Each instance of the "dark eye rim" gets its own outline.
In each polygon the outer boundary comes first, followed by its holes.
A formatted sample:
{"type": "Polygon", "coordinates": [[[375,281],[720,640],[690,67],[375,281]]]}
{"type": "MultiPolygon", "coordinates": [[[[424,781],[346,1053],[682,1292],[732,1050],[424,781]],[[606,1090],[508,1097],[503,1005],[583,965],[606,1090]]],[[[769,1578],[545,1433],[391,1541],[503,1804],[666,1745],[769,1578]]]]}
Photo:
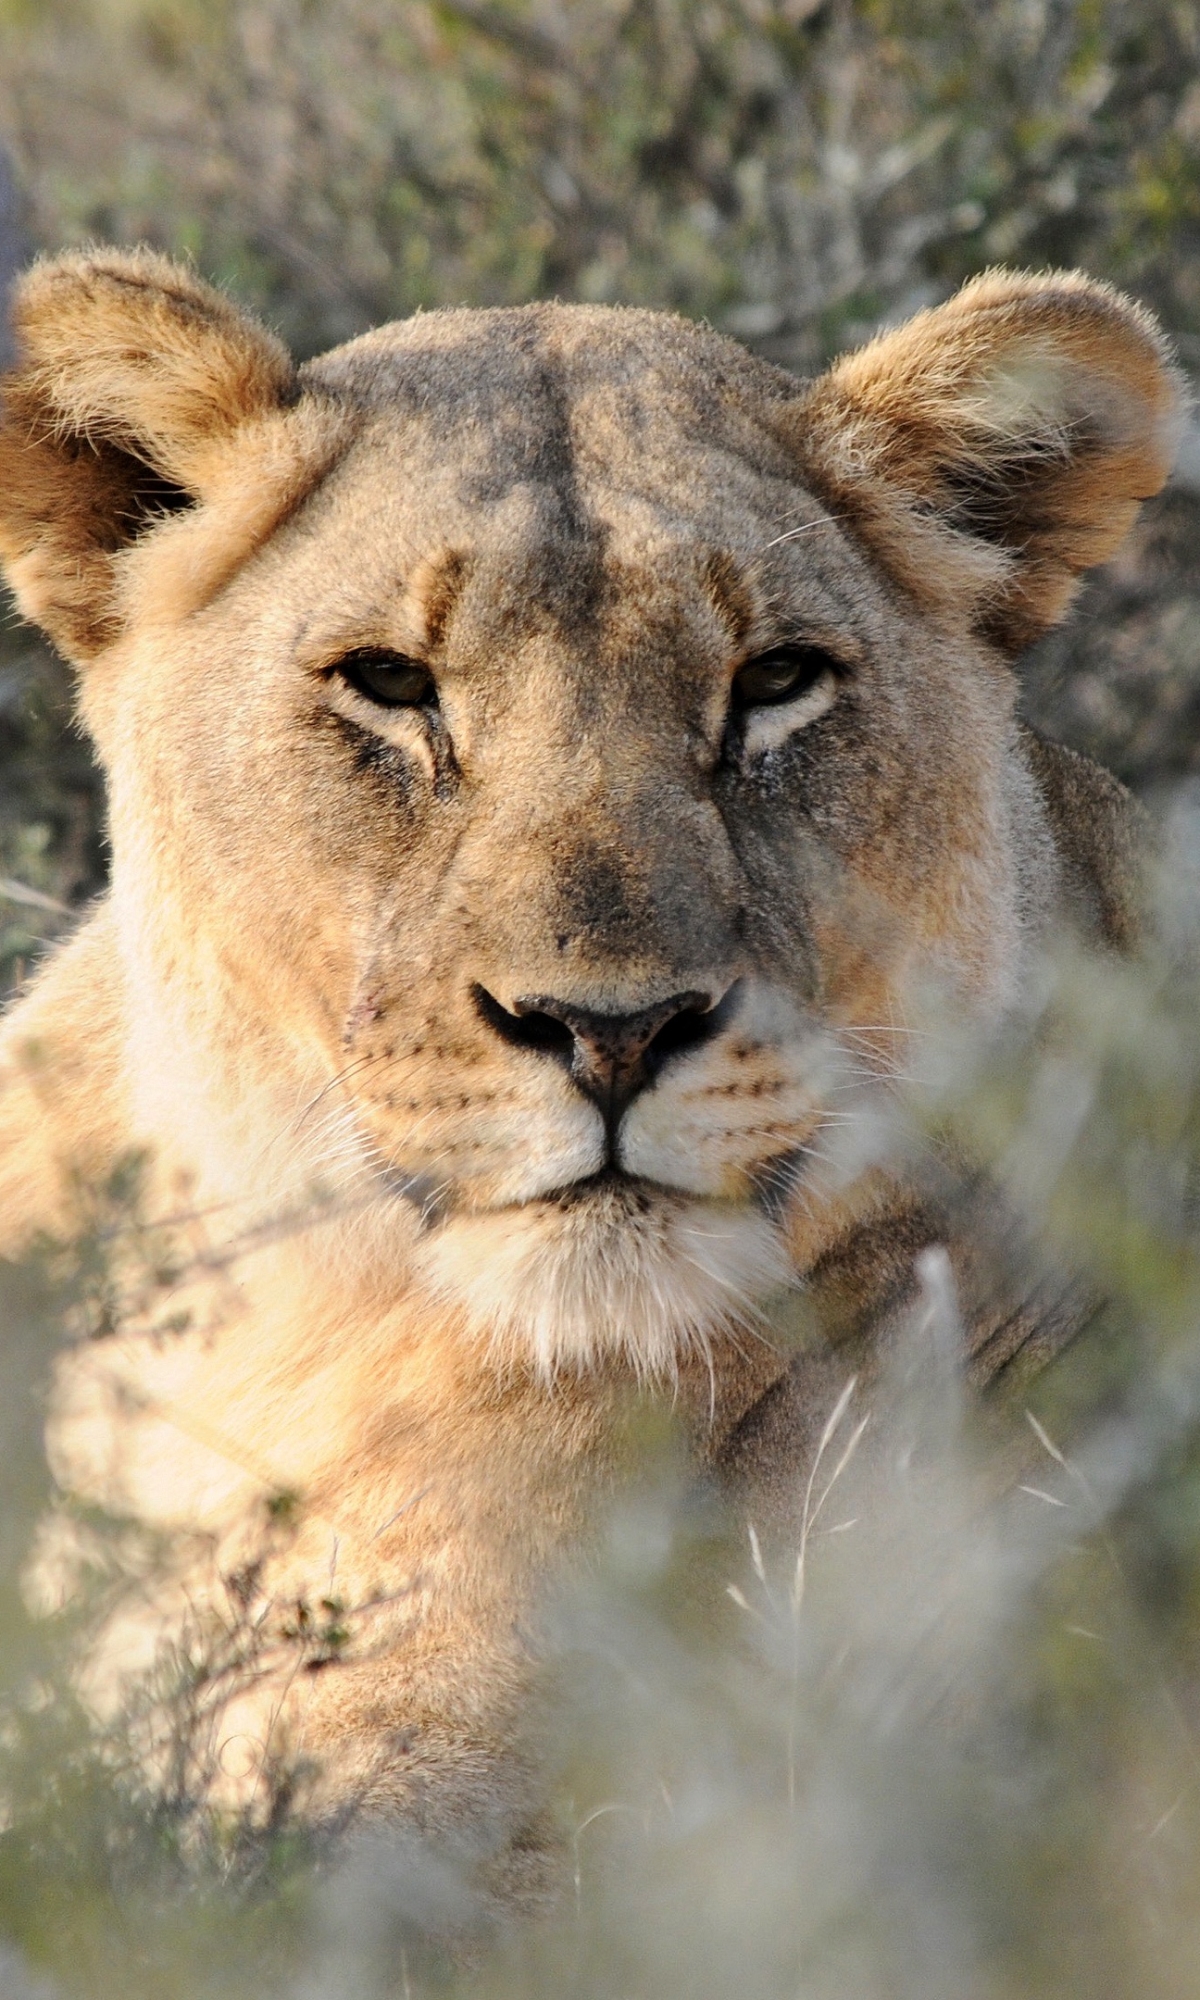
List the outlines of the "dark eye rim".
{"type": "Polygon", "coordinates": [[[743,660],[733,675],[730,692],[731,707],[735,713],[746,714],[760,708],[783,707],[802,698],[829,672],[838,682],[846,678],[848,669],[844,660],[817,641],[796,639],[783,641],[743,660]],[[794,684],[774,693],[747,696],[739,685],[742,675],[779,659],[794,663],[798,670],[794,684]]]}
{"type": "Polygon", "coordinates": [[[438,705],[438,692],[434,676],[424,661],[385,646],[364,645],[352,649],[332,662],[326,670],[327,676],[341,680],[363,699],[380,709],[435,709],[438,705]],[[392,698],[369,684],[365,677],[373,671],[417,674],[422,677],[421,691],[392,698]]]}

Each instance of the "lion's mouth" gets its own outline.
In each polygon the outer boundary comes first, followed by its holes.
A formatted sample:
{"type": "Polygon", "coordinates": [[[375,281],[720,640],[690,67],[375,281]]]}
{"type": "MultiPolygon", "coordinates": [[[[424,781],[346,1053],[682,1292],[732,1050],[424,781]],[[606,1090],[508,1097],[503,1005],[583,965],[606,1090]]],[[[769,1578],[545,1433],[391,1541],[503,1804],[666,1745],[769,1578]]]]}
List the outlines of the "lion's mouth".
{"type": "Polygon", "coordinates": [[[634,1211],[645,1212],[654,1198],[679,1193],[679,1191],[626,1172],[610,1161],[597,1171],[540,1194],[536,1199],[545,1204],[568,1208],[596,1201],[620,1201],[634,1211]]]}
{"type": "MultiPolygon", "coordinates": [[[[700,1195],[696,1190],[628,1172],[610,1161],[594,1172],[539,1191],[527,1199],[480,1206],[455,1200],[451,1188],[430,1178],[393,1171],[379,1177],[388,1195],[417,1210],[426,1229],[467,1210],[476,1213],[523,1212],[535,1207],[567,1213],[590,1209],[611,1215],[644,1216],[664,1202],[716,1200],[719,1206],[729,1207],[732,1196],[700,1195]]],[[[769,1158],[746,1181],[731,1205],[759,1212],[766,1219],[777,1224],[808,1170],[810,1148],[801,1145],[769,1158]]]]}
{"type": "Polygon", "coordinates": [[[630,1215],[647,1214],[656,1200],[680,1197],[682,1190],[626,1172],[611,1162],[596,1171],[537,1193],[526,1199],[479,1206],[456,1199],[452,1188],[429,1177],[391,1169],[378,1174],[378,1185],[389,1197],[418,1210],[426,1228],[462,1213],[516,1213],[536,1207],[567,1211],[591,1206],[610,1210],[621,1209],[630,1215]]]}
{"type": "MultiPolygon", "coordinates": [[[[685,1199],[705,1201],[691,1189],[625,1171],[611,1161],[593,1173],[538,1194],[537,1203],[567,1210],[590,1204],[622,1207],[631,1215],[648,1213],[657,1201],[685,1199]]],[[[798,1145],[770,1156],[745,1181],[740,1197],[732,1205],[756,1210],[777,1223],[807,1173],[811,1162],[811,1147],[798,1145]]],[[[730,1195],[706,1197],[728,1207],[730,1195]]]]}

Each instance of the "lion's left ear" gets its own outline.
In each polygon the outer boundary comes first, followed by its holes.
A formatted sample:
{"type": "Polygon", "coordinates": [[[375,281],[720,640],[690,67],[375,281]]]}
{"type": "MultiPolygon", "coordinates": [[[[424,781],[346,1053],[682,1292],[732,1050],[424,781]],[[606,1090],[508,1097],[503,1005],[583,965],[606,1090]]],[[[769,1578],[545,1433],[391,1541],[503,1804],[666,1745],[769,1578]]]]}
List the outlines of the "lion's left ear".
{"type": "Polygon", "coordinates": [[[809,479],[835,513],[853,526],[891,573],[932,610],[968,619],[982,634],[1014,652],[1064,615],[1082,571],[1113,554],[1131,524],[1139,502],[1160,490],[1170,468],[1183,410],[1182,380],[1152,316],[1110,287],[1076,273],[1026,274],[993,271],[972,280],[956,296],[838,361],[790,410],[786,422],[809,479]]]}

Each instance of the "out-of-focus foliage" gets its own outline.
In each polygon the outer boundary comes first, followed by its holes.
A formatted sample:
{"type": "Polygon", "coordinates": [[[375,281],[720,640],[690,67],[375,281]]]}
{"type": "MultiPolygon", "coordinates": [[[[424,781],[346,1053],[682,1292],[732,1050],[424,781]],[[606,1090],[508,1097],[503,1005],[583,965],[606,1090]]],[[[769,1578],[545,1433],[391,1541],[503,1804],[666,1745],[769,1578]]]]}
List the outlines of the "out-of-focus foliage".
{"type": "Polygon", "coordinates": [[[0,116],[16,147],[41,241],[99,233],[184,248],[264,306],[302,346],[315,347],[424,304],[511,302],[543,294],[670,305],[764,340],[784,359],[809,366],[883,314],[907,310],[991,260],[1077,261],[1138,286],[1178,330],[1200,336],[1200,20],[1177,0],[773,0],[181,0],[8,0],[0,16],[0,116]]]}
{"type": "Polygon", "coordinates": [[[0,648],[0,991],[20,976],[25,966],[73,920],[74,907],[103,884],[103,860],[99,831],[101,807],[100,782],[85,741],[71,725],[72,696],[67,671],[27,628],[5,633],[0,648]]]}
{"type": "MultiPolygon", "coordinates": [[[[6,1540],[0,1553],[0,1939],[0,1992],[59,2000],[413,2000],[558,2000],[968,2000],[1191,2000],[1200,1941],[1200,1254],[1195,1195],[1200,1119],[1200,800],[1176,811],[1162,945],[1138,965],[1084,963],[1066,949],[1042,970],[1039,998],[1002,1048],[935,1064],[910,1101],[917,1118],[970,1143],[1052,1255],[1063,1252],[1109,1302],[1087,1337],[998,1424],[973,1410],[957,1376],[954,1292],[939,1252],[923,1260],[923,1292],[862,1433],[863,1391],[847,1381],[815,1453],[798,1546],[774,1551],[742,1536],[684,1476],[662,1413],[645,1413],[644,1473],[614,1508],[598,1559],[549,1616],[540,1732],[564,1864],[556,1910],[449,1963],[430,1943],[430,1924],[472,1924],[470,1893],[450,1858],[376,1829],[345,1846],[315,1844],[291,1810],[286,1770],[270,1773],[269,1808],[254,1823],[207,1816],[190,1795],[207,1716],[263,1644],[252,1601],[233,1598],[221,1641],[164,1657],[148,1691],[105,1729],[91,1728],[71,1690],[71,1647],[127,1577],[144,1579],[155,1552],[125,1524],[76,1514],[94,1577],[69,1617],[32,1621],[17,1584],[35,1521],[52,1492],[36,1447],[36,1401],[69,1296],[95,1293],[112,1242],[137,1234],[136,1179],[110,1191],[82,1245],[31,1272],[3,1272],[0,1463],[6,1540]],[[138,1764],[151,1707],[172,1749],[157,1793],[138,1764]]],[[[106,1337],[86,1309],[75,1337],[106,1337]]],[[[301,1644],[292,1623],[270,1642],[301,1644]]]]}

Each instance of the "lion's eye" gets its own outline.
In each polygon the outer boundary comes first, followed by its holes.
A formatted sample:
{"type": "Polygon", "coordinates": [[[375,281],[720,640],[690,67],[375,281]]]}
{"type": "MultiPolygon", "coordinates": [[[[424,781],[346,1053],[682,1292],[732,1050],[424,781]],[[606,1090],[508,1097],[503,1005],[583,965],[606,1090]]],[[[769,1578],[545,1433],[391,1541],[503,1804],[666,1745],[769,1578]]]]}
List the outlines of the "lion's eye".
{"type": "Polygon", "coordinates": [[[777,647],[747,662],[733,677],[732,697],[735,708],[742,709],[776,705],[796,699],[809,691],[827,675],[839,673],[839,665],[832,655],[818,647],[798,644],[777,647]]]}
{"type": "Polygon", "coordinates": [[[336,672],[357,692],[378,705],[389,707],[436,706],[437,694],[433,677],[421,663],[384,648],[360,648],[337,662],[336,672]]]}

